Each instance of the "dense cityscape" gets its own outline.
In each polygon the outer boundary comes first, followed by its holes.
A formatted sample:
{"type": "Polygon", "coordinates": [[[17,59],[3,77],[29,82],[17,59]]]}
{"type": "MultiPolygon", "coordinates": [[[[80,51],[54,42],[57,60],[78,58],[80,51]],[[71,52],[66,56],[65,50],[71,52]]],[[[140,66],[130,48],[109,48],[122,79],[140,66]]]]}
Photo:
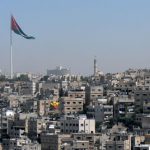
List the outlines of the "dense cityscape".
{"type": "Polygon", "coordinates": [[[150,148],[150,69],[129,69],[120,73],[108,73],[104,74],[97,66],[97,61],[95,57],[93,64],[93,74],[89,76],[72,75],[71,70],[61,67],[51,70],[47,70],[47,75],[37,75],[29,73],[17,73],[13,75],[13,79],[1,72],[0,79],[0,130],[1,128],[0,139],[1,140],[0,149],[8,150],[149,150],[150,148]]]}

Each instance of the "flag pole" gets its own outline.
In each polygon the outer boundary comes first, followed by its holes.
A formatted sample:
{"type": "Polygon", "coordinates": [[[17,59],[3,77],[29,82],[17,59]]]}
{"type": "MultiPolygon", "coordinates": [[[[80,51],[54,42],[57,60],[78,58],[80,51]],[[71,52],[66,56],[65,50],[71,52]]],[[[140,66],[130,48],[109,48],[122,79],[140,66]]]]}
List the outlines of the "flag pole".
{"type": "Polygon", "coordinates": [[[12,51],[13,53],[12,44],[12,30],[11,26],[12,22],[12,15],[11,15],[10,28],[10,78],[13,79],[13,60],[12,51]]]}

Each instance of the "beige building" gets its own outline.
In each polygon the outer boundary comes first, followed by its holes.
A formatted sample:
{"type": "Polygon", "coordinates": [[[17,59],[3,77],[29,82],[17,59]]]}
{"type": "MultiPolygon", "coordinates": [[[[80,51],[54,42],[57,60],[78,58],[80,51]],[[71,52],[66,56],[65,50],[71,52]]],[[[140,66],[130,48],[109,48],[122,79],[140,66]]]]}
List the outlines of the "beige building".
{"type": "Polygon", "coordinates": [[[85,103],[85,90],[79,89],[74,89],[76,90],[72,90],[68,91],[68,97],[75,98],[82,98],[83,99],[83,103],[85,103]]]}
{"type": "Polygon", "coordinates": [[[60,134],[46,133],[42,133],[41,136],[41,149],[44,150],[61,150],[61,146],[65,143],[62,141],[66,141],[70,140],[71,135],[69,134],[60,134]]]}
{"type": "Polygon", "coordinates": [[[146,134],[145,137],[145,144],[150,144],[150,134],[146,134]]]}
{"type": "Polygon", "coordinates": [[[0,150],[3,150],[2,145],[1,143],[0,146],[0,150]]]}
{"type": "Polygon", "coordinates": [[[145,137],[143,136],[135,135],[131,137],[131,149],[133,149],[135,145],[139,145],[145,141],[145,137]]]}
{"type": "Polygon", "coordinates": [[[116,136],[112,139],[108,141],[106,141],[106,150],[131,150],[131,137],[126,134],[127,135],[123,135],[119,134],[118,135],[114,135],[116,136]]]}
{"type": "Polygon", "coordinates": [[[106,140],[102,139],[102,135],[97,133],[96,134],[90,133],[74,133],[73,132],[72,137],[75,141],[88,141],[89,143],[89,150],[94,150],[95,147],[95,150],[97,146],[97,148],[101,146],[102,149],[102,141],[104,145],[105,141],[106,140]]]}
{"type": "Polygon", "coordinates": [[[39,100],[37,103],[37,112],[39,116],[49,115],[48,114],[50,108],[50,104],[51,100],[39,100]]]}
{"type": "Polygon", "coordinates": [[[61,134],[62,133],[79,133],[77,132],[84,133],[95,133],[95,119],[87,119],[86,116],[72,117],[74,116],[69,116],[64,119],[60,120],[61,125],[60,123],[61,134]]]}
{"type": "Polygon", "coordinates": [[[99,135],[91,134],[80,133],[72,134],[58,134],[46,133],[42,133],[41,136],[41,149],[44,150],[91,150],[98,149],[94,146],[98,138],[99,140],[99,135]]]}
{"type": "Polygon", "coordinates": [[[62,144],[61,147],[62,150],[89,150],[90,146],[89,145],[89,141],[74,140],[73,140],[71,142],[62,144]]]}
{"type": "Polygon", "coordinates": [[[73,141],[71,148],[71,150],[81,150],[81,149],[85,150],[89,150],[89,141],[82,141],[77,140],[73,141]]]}
{"type": "Polygon", "coordinates": [[[106,144],[106,150],[131,150],[130,145],[130,141],[129,140],[126,140],[122,141],[107,141],[106,144]]]}
{"type": "Polygon", "coordinates": [[[123,124],[117,124],[119,125],[115,125],[111,128],[110,133],[110,139],[106,141],[106,150],[131,150],[131,134],[130,136],[127,132],[127,128],[122,125],[123,124]]]}
{"type": "Polygon", "coordinates": [[[9,97],[8,95],[9,102],[9,106],[12,108],[17,108],[19,105],[19,96],[14,95],[10,95],[9,97]]]}
{"type": "Polygon", "coordinates": [[[76,98],[72,97],[74,98],[70,97],[63,97],[59,99],[60,103],[60,110],[63,114],[67,114],[67,115],[71,114],[75,114],[83,111],[83,103],[84,99],[82,98],[76,98]]]}

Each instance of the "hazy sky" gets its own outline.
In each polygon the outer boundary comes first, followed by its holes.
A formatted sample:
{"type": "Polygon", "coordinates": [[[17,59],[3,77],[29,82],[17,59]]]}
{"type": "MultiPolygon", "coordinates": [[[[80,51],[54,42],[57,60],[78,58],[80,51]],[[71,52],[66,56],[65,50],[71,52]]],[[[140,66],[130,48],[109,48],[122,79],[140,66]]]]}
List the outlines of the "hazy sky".
{"type": "Polygon", "coordinates": [[[27,40],[13,33],[13,50],[14,72],[46,72],[46,69],[52,69],[59,65],[66,67],[71,69],[73,73],[85,74],[89,74],[93,73],[93,60],[96,55],[98,63],[98,68],[105,72],[119,72],[129,68],[150,68],[150,0],[74,0],[1,0],[0,3],[0,56],[0,68],[2,71],[9,72],[10,65],[10,14],[12,13],[23,30],[27,34],[35,36],[36,40],[27,40]]]}

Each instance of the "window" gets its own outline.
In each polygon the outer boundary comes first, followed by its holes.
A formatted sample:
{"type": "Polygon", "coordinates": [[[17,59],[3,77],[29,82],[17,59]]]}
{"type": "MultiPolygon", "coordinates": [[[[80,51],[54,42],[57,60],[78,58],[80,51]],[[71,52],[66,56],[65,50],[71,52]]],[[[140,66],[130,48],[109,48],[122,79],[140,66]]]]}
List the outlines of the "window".
{"type": "Polygon", "coordinates": [[[70,104],[70,102],[67,102],[67,104],[70,104]]]}
{"type": "Polygon", "coordinates": [[[111,110],[109,107],[108,111],[110,112],[111,110]]]}
{"type": "Polygon", "coordinates": [[[79,124],[82,126],[83,126],[83,124],[79,124]]]}
{"type": "Polygon", "coordinates": [[[123,146],[118,146],[119,149],[123,148],[121,147],[123,146]]]}
{"type": "Polygon", "coordinates": [[[92,137],[86,137],[87,140],[92,140],[92,137]]]}
{"type": "Polygon", "coordinates": [[[140,102],[140,99],[136,99],[137,102],[140,102]]]}

